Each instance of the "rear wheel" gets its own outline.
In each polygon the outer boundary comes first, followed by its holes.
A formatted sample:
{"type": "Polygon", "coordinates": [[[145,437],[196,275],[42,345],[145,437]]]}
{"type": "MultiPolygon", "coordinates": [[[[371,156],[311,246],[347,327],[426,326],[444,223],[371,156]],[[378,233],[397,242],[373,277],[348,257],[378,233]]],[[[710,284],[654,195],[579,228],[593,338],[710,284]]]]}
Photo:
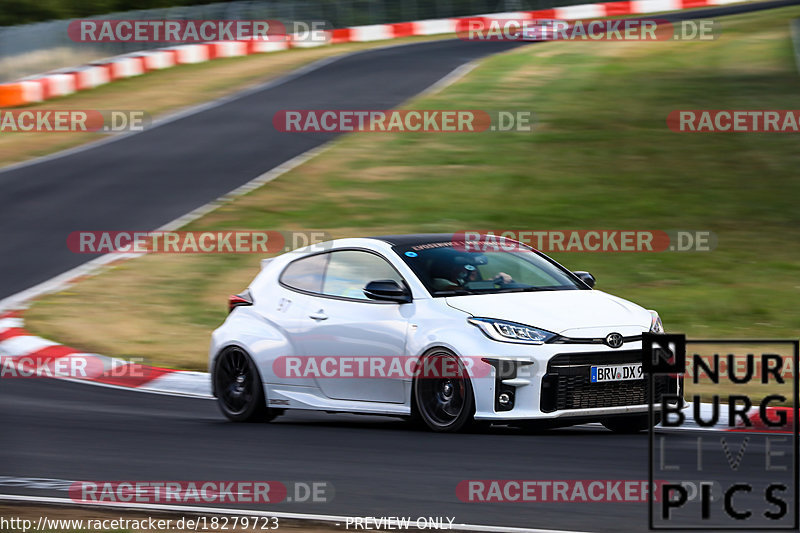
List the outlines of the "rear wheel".
{"type": "Polygon", "coordinates": [[[237,347],[229,347],[219,354],[216,361],[214,375],[214,387],[217,397],[219,406],[224,415],[232,421],[244,422],[269,421],[277,416],[275,410],[267,408],[261,379],[253,361],[245,351],[237,347]]]}
{"type": "Polygon", "coordinates": [[[427,354],[421,358],[419,364],[422,370],[414,380],[413,389],[413,418],[420,420],[430,429],[437,432],[457,432],[473,422],[475,406],[473,390],[465,369],[459,358],[451,352],[444,350],[437,350],[427,354]],[[458,368],[458,372],[441,372],[439,376],[435,375],[436,371],[458,368]],[[435,369],[432,375],[428,375],[427,369],[435,369]]]}
{"type": "MultiPolygon", "coordinates": [[[[642,414],[623,416],[606,419],[601,423],[608,429],[617,433],[629,434],[641,432],[649,429],[650,425],[648,413],[642,414]]],[[[660,414],[654,414],[654,424],[660,423],[660,414]]]]}

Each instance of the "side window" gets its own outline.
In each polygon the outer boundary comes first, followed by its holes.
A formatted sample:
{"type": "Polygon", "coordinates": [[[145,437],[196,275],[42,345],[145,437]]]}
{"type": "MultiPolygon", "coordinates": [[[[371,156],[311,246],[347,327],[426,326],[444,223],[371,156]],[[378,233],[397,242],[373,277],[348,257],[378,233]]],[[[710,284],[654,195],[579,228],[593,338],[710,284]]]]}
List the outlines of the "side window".
{"type": "Polygon", "coordinates": [[[329,254],[319,254],[294,261],[287,266],[281,275],[280,280],[283,284],[295,289],[318,293],[322,292],[322,283],[326,264],[328,260],[329,254]]]}
{"type": "Polygon", "coordinates": [[[325,277],[322,292],[327,295],[358,299],[369,300],[362,291],[369,281],[381,280],[394,280],[402,284],[402,278],[386,260],[379,256],[371,253],[353,250],[343,250],[330,253],[330,258],[325,277]]]}

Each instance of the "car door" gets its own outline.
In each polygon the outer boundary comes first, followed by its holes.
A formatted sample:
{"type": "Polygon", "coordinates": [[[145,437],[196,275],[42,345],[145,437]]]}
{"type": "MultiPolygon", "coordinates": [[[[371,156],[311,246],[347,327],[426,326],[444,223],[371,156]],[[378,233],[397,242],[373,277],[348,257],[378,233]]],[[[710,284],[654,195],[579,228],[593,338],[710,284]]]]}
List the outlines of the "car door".
{"type": "Polygon", "coordinates": [[[278,326],[291,344],[291,350],[286,353],[273,364],[272,373],[275,382],[287,385],[316,387],[316,383],[304,377],[299,377],[286,370],[291,366],[287,359],[303,357],[304,339],[313,333],[311,330],[316,323],[307,319],[316,299],[313,294],[321,294],[324,273],[328,259],[328,254],[316,254],[300,258],[289,263],[280,274],[278,287],[269,287],[274,295],[267,310],[268,318],[278,326]]]}
{"type": "MultiPolygon", "coordinates": [[[[413,303],[402,304],[371,300],[364,295],[363,288],[371,281],[391,279],[403,284],[404,280],[385,258],[371,251],[354,249],[330,251],[320,296],[311,296],[307,321],[312,325],[300,341],[301,349],[306,356],[322,357],[333,356],[340,358],[353,357],[361,359],[378,357],[388,361],[392,358],[404,359],[409,318],[413,311],[413,303]]],[[[405,379],[396,374],[385,377],[369,370],[365,373],[353,372],[359,377],[320,377],[316,379],[319,388],[327,397],[335,399],[398,403],[405,403],[405,379]]]]}

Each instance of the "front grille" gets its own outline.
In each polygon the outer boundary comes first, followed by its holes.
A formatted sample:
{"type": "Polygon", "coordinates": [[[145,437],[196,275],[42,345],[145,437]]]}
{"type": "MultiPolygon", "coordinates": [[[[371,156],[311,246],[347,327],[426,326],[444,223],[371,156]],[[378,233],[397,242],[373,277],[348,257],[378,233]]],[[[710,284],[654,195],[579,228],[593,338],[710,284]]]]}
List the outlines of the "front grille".
{"type": "MultiPolygon", "coordinates": [[[[547,373],[543,378],[541,396],[541,411],[546,412],[568,409],[584,409],[646,404],[648,400],[648,379],[599,383],[590,383],[590,369],[592,365],[610,365],[642,362],[641,350],[571,354],[560,354],[550,360],[547,373]]],[[[659,402],[663,394],[673,394],[677,392],[677,379],[659,375],[654,380],[654,401],[659,402]]]]}

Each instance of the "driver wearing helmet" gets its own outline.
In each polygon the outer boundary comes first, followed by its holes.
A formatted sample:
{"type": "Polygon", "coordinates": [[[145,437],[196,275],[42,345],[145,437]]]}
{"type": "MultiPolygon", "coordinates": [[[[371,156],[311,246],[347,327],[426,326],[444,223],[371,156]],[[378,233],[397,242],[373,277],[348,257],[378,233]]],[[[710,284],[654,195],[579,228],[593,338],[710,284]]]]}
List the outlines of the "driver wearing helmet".
{"type": "MultiPolygon", "coordinates": [[[[475,265],[469,264],[460,265],[456,264],[454,266],[450,280],[460,286],[473,281],[479,281],[482,279],[480,273],[475,265]]],[[[507,284],[513,281],[512,277],[508,273],[500,272],[489,280],[499,284],[507,284]]]]}
{"type": "Polygon", "coordinates": [[[436,272],[432,274],[434,285],[439,291],[458,286],[463,286],[468,283],[478,281],[490,281],[502,285],[514,282],[512,278],[508,273],[500,272],[494,277],[487,280],[483,279],[475,264],[462,258],[456,257],[449,264],[441,265],[437,265],[436,272]]]}

